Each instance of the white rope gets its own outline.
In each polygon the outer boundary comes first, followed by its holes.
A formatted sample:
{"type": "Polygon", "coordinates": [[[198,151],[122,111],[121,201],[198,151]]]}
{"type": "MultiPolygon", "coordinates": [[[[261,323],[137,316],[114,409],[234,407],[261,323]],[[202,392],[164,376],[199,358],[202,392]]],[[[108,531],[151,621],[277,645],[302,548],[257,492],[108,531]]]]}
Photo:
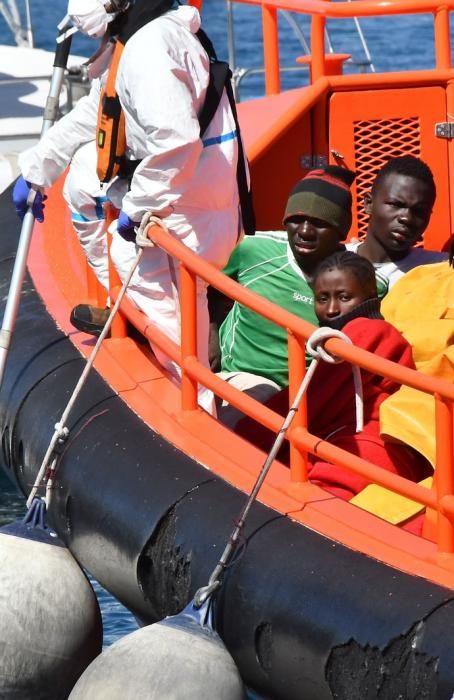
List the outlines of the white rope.
{"type": "MultiPolygon", "coordinates": [[[[329,338],[336,337],[351,345],[353,344],[350,338],[344,333],[336,329],[332,329],[328,327],[321,327],[315,330],[308,340],[306,345],[307,351],[311,354],[314,359],[311,364],[308,373],[312,370],[313,365],[321,359],[327,363],[336,364],[343,362],[343,359],[336,356],[326,350],[324,344],[329,338]]],[[[353,380],[354,380],[355,394],[356,424],[356,432],[362,432],[364,425],[363,392],[360,368],[352,364],[353,380]]]]}
{"type": "MultiPolygon", "coordinates": [[[[139,249],[128,274],[124,281],[115,303],[111,310],[105,325],[88,359],[84,369],[63,413],[59,422],[55,424],[54,432],[31,491],[27,500],[27,508],[30,508],[32,502],[46,473],[50,459],[58,442],[63,442],[68,438],[69,430],[66,426],[66,422],[71,411],[81,391],[102,344],[111,327],[112,323],[143,253],[144,243],[138,244],[139,249]]],[[[50,471],[49,477],[47,481],[46,498],[46,502],[50,502],[50,492],[52,480],[50,477],[55,471],[55,462],[50,471]]]]}
{"type": "Polygon", "coordinates": [[[147,236],[147,232],[152,225],[157,225],[167,232],[167,229],[162,220],[158,217],[150,212],[146,212],[142,217],[139,227],[136,228],[136,245],[141,248],[150,247],[155,247],[156,244],[147,236]]]}
{"type": "MultiPolygon", "coordinates": [[[[301,383],[294,400],[269,452],[241,514],[217,565],[211,575],[207,585],[198,589],[194,597],[194,606],[199,609],[203,603],[219,589],[223,574],[232,556],[249,512],[256,497],[280,448],[318,365],[321,360],[333,364],[342,363],[342,359],[328,352],[324,347],[324,343],[328,338],[337,337],[351,344],[350,338],[338,330],[324,327],[315,330],[308,340],[306,346],[313,359],[301,383]]],[[[360,424],[362,429],[363,412],[362,407],[362,388],[359,368],[357,368],[359,375],[359,386],[357,387],[355,378],[355,388],[361,396],[360,408],[357,403],[357,431],[360,424]]]]}
{"type": "Polygon", "coordinates": [[[57,464],[57,457],[55,456],[52,461],[51,465],[47,472],[46,490],[45,501],[46,507],[46,511],[49,511],[51,499],[51,495],[53,487],[53,483],[54,479],[53,478],[56,470],[57,464]]]}

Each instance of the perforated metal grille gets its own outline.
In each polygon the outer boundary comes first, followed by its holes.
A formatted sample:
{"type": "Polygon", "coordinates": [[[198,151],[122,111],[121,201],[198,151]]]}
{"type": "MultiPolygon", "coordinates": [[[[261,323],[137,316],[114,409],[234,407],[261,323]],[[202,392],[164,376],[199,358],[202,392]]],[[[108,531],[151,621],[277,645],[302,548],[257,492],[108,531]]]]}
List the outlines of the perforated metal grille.
{"type": "Polygon", "coordinates": [[[408,117],[410,118],[367,120],[354,122],[354,139],[356,170],[358,233],[360,238],[366,234],[368,217],[363,213],[363,196],[370,189],[375,176],[378,171],[390,158],[405,155],[413,155],[420,158],[420,125],[418,117],[408,117]]]}

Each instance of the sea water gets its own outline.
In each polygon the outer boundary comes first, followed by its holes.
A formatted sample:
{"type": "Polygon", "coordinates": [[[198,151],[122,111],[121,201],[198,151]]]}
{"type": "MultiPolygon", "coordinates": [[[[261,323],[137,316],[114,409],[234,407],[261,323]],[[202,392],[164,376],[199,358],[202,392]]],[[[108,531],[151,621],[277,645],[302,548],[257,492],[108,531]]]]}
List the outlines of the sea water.
{"type": "MultiPolygon", "coordinates": [[[[327,20],[327,41],[335,52],[351,54],[352,59],[346,67],[346,71],[365,70],[369,52],[372,58],[372,66],[381,71],[432,68],[434,64],[433,35],[433,19],[428,13],[414,16],[395,16],[379,18],[363,18],[358,22],[351,20],[327,20]]],[[[235,43],[236,63],[243,71],[260,70],[263,66],[261,34],[261,18],[260,9],[246,4],[233,3],[233,16],[235,23],[235,43]]],[[[280,51],[281,65],[295,69],[295,58],[305,52],[301,45],[308,43],[310,35],[309,17],[297,14],[279,13],[280,51]]],[[[66,14],[67,0],[30,0],[32,20],[36,47],[55,50],[56,23],[66,14]]],[[[203,0],[202,20],[205,28],[212,39],[220,58],[228,58],[227,39],[227,4],[222,0],[203,0]]],[[[263,76],[259,73],[242,79],[241,98],[246,99],[263,93],[263,76]]],[[[88,38],[77,35],[73,38],[72,53],[90,56],[97,44],[88,38]]],[[[306,69],[301,69],[300,73],[290,72],[282,75],[282,87],[297,86],[305,79],[306,69]]],[[[0,43],[15,43],[1,15],[0,16],[0,43]]],[[[23,0],[16,0],[20,10],[23,0]]]]}
{"type": "MultiPolygon", "coordinates": [[[[359,25],[367,46],[365,50],[353,20],[328,21],[328,34],[334,51],[352,54],[352,62],[347,67],[347,71],[368,70],[374,67],[378,70],[414,70],[434,66],[432,18],[427,15],[421,15],[414,17],[364,18],[359,25]],[[368,51],[371,55],[372,65],[367,66],[368,51]]],[[[253,70],[240,83],[240,98],[245,100],[263,93],[261,28],[260,9],[251,6],[238,4],[234,6],[236,65],[247,71],[253,70]]],[[[295,57],[303,53],[302,43],[310,37],[308,18],[300,17],[298,27],[294,27],[292,20],[281,14],[279,18],[281,64],[293,68],[282,75],[282,88],[298,86],[307,79],[304,70],[294,73],[295,57]]],[[[33,27],[36,47],[51,50],[55,48],[56,25],[66,12],[67,0],[31,0],[33,27]]],[[[104,644],[108,645],[137,627],[136,623],[131,614],[94,581],[102,612],[104,628],[104,644]]],[[[203,22],[221,58],[227,58],[226,5],[223,0],[205,0],[202,15],[203,22]]],[[[0,526],[24,514],[24,500],[0,472],[0,526]]],[[[89,56],[97,45],[91,40],[77,35],[73,40],[72,53],[89,56]]],[[[0,15],[0,44],[14,42],[4,21],[0,15]]]]}

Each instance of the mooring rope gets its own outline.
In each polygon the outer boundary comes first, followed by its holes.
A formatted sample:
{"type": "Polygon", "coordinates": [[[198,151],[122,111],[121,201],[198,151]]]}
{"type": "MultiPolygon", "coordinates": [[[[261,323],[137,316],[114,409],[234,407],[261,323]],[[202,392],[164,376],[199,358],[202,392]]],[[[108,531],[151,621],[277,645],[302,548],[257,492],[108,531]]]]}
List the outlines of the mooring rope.
{"type": "Polygon", "coordinates": [[[63,412],[60,421],[55,424],[53,434],[37,475],[26,504],[29,509],[43,479],[46,478],[46,501],[48,507],[51,496],[51,489],[57,461],[55,457],[52,466],[48,469],[49,462],[57,444],[65,441],[69,434],[69,430],[66,426],[67,419],[86,381],[103,341],[109,332],[113,321],[141,258],[145,247],[152,247],[156,244],[147,237],[146,233],[151,225],[158,225],[167,230],[161,219],[147,212],[143,217],[140,225],[136,230],[136,246],[138,250],[129,272],[122,285],[120,292],[101,333],[87,361],[83,371],[63,412]]]}
{"type": "MultiPolygon", "coordinates": [[[[230,536],[229,540],[219,561],[209,578],[208,585],[200,588],[194,595],[194,606],[199,609],[221,586],[223,573],[229,564],[246,521],[247,516],[254,501],[283,442],[286,433],[291,424],[318,365],[321,360],[333,364],[342,363],[343,359],[332,354],[327,351],[323,344],[330,338],[337,337],[348,343],[353,344],[350,338],[339,330],[326,327],[322,327],[315,330],[307,341],[306,347],[313,358],[305,376],[302,381],[294,400],[259,473],[253,488],[230,536]]],[[[358,433],[363,429],[363,404],[361,376],[359,367],[352,366],[355,384],[356,424],[358,433]]]]}

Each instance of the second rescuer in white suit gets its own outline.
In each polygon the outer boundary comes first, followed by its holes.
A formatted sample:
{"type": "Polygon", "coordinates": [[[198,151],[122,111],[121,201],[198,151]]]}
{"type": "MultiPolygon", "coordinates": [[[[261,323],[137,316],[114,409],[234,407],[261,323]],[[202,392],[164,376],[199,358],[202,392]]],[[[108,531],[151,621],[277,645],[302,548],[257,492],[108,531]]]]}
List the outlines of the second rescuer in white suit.
{"type": "MultiPolygon", "coordinates": [[[[236,178],[238,145],[235,122],[225,93],[210,125],[201,140],[198,117],[203,105],[209,78],[209,60],[195,34],[201,24],[199,14],[194,7],[181,6],[143,26],[127,43],[120,61],[116,87],[125,114],[128,155],[131,159],[142,159],[132,178],[130,190],[123,196],[121,208],[132,222],[139,222],[145,212],[150,211],[162,218],[171,233],[196,253],[220,268],[225,265],[240,235],[239,199],[236,178]]],[[[180,335],[177,303],[174,295],[168,257],[160,248],[150,248],[145,251],[129,288],[129,295],[151,320],[171,338],[179,343],[180,335]]],[[[199,356],[208,368],[208,313],[205,281],[199,280],[197,302],[199,356]]],[[[111,253],[121,277],[125,277],[135,254],[135,246],[115,235],[111,253]]],[[[160,362],[176,376],[180,375],[180,369],[155,347],[160,362]]],[[[208,409],[211,405],[211,393],[200,390],[199,401],[208,409]]],[[[179,266],[175,260],[175,269],[178,284],[179,266]]]]}
{"type": "MultiPolygon", "coordinates": [[[[104,38],[101,48],[90,61],[87,74],[92,81],[89,94],[78,101],[71,111],[52,126],[36,145],[20,154],[19,163],[23,179],[36,187],[43,188],[51,186],[69,165],[69,171],[64,184],[63,193],[71,212],[73,225],[89,263],[102,286],[108,289],[109,280],[104,210],[103,206],[107,199],[96,172],[96,152],[95,137],[101,88],[105,81],[113,50],[113,44],[105,33],[109,24],[120,12],[107,13],[102,0],[69,0],[68,11],[74,22],[83,33],[94,39],[104,38]]],[[[27,190],[24,186],[19,193],[15,191],[13,198],[21,216],[25,213],[27,190]]],[[[123,0],[115,0],[118,9],[126,6],[123,0]]],[[[43,218],[43,212],[38,205],[39,219],[43,218]]]]}
{"type": "Polygon", "coordinates": [[[103,208],[106,198],[96,173],[96,148],[94,140],[100,92],[100,82],[97,78],[93,83],[89,95],[80,99],[72,110],[51,127],[39,143],[21,154],[18,162],[23,176],[27,181],[43,188],[52,185],[71,162],[70,169],[65,181],[63,193],[71,211],[73,224],[88,261],[101,284],[108,289],[108,277],[107,242],[105,232],[105,220],[103,208]]]}

